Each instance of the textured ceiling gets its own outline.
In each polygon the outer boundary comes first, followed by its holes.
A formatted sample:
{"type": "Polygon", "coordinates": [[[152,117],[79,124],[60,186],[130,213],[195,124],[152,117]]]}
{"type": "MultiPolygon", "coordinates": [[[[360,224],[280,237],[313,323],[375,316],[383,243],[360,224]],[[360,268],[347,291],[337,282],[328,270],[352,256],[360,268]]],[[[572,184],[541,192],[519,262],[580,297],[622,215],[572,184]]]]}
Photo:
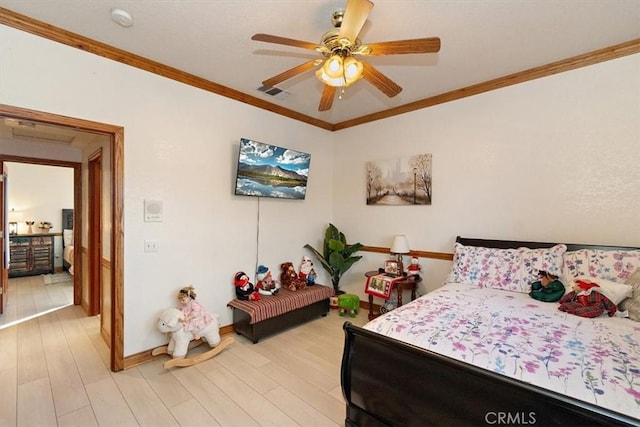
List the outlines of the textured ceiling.
{"type": "Polygon", "coordinates": [[[317,112],[322,85],[310,71],[277,85],[288,94],[284,97],[272,97],[256,90],[263,80],[321,55],[313,51],[250,40],[254,33],[264,33],[316,43],[324,32],[332,28],[330,17],[333,11],[346,5],[344,0],[254,0],[164,1],[150,0],[129,1],[115,0],[0,0],[0,7],[175,68],[226,87],[327,123],[338,123],[387,110],[530,69],[640,38],[640,0],[597,1],[593,0],[532,1],[516,0],[422,0],[377,0],[359,37],[365,43],[438,36],[442,45],[440,53],[368,57],[368,61],[403,88],[402,93],[389,99],[368,82],[362,80],[347,88],[341,99],[335,99],[332,110],[317,112]],[[111,21],[110,10],[115,7],[125,9],[134,17],[134,26],[125,29],[111,21]]]}

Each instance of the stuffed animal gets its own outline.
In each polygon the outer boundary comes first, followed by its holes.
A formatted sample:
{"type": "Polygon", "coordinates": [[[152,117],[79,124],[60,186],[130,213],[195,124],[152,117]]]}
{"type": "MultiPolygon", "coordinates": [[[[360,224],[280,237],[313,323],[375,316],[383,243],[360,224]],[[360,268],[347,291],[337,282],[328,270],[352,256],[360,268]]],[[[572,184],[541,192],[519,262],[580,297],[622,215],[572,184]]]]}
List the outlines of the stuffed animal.
{"type": "Polygon", "coordinates": [[[234,282],[236,295],[238,299],[255,301],[260,300],[260,293],[256,290],[254,286],[249,280],[249,278],[244,272],[240,271],[234,275],[234,282]]]}
{"type": "Polygon", "coordinates": [[[178,303],[178,309],[184,314],[184,328],[188,331],[194,333],[195,339],[199,339],[200,337],[197,331],[204,329],[211,322],[213,318],[196,300],[196,294],[195,289],[191,286],[181,288],[177,295],[178,303]]]}
{"type": "Polygon", "coordinates": [[[359,311],[359,307],[360,301],[358,296],[353,294],[342,294],[338,295],[338,299],[339,315],[344,316],[348,312],[351,317],[356,317],[359,311]]]}
{"type": "Polygon", "coordinates": [[[315,284],[315,278],[316,274],[314,269],[312,260],[308,256],[304,256],[301,264],[299,273],[298,274],[299,278],[305,281],[307,286],[311,286],[315,284]]]}
{"type": "Polygon", "coordinates": [[[411,275],[419,276],[422,271],[422,269],[419,263],[419,258],[415,256],[411,258],[410,264],[407,268],[408,274],[411,275]]]}
{"type": "Polygon", "coordinates": [[[562,297],[559,301],[558,310],[583,317],[590,318],[597,317],[606,312],[610,318],[614,316],[617,310],[616,305],[607,297],[602,292],[602,290],[598,284],[589,280],[580,280],[576,279],[572,287],[573,290],[562,297]]]}
{"type": "Polygon", "coordinates": [[[281,264],[281,273],[280,280],[282,285],[291,291],[295,291],[299,289],[303,289],[307,286],[305,280],[301,280],[296,272],[292,262],[285,262],[281,264]]]}
{"type": "Polygon", "coordinates": [[[261,295],[275,295],[278,293],[280,286],[278,282],[273,279],[272,274],[269,269],[269,268],[263,265],[260,265],[257,270],[256,279],[256,288],[261,295]]]}
{"type": "Polygon", "coordinates": [[[186,319],[184,314],[180,309],[174,308],[169,308],[160,313],[157,325],[159,331],[163,333],[170,333],[171,337],[166,351],[174,358],[184,358],[187,352],[190,341],[194,340],[196,335],[200,337],[208,343],[210,347],[215,347],[220,343],[219,326],[219,321],[217,315],[213,315],[211,321],[202,329],[190,331],[186,330],[185,325],[186,319]]]}
{"type": "Polygon", "coordinates": [[[312,268],[308,274],[307,273],[306,282],[307,286],[311,286],[315,285],[315,281],[316,275],[315,269],[312,268]]]}

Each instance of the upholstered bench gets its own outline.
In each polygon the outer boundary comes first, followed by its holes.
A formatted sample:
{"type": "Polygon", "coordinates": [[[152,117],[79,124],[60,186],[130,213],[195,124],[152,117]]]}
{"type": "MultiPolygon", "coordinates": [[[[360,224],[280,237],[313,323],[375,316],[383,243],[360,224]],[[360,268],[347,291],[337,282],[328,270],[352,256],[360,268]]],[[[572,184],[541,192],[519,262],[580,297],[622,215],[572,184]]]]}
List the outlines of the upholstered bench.
{"type": "Polygon", "coordinates": [[[260,301],[246,301],[238,299],[233,300],[226,305],[233,309],[233,321],[234,331],[250,339],[253,343],[257,343],[261,338],[307,321],[319,316],[325,316],[329,310],[329,298],[334,295],[333,288],[317,284],[301,290],[293,291],[282,288],[275,296],[261,296],[260,301]]]}

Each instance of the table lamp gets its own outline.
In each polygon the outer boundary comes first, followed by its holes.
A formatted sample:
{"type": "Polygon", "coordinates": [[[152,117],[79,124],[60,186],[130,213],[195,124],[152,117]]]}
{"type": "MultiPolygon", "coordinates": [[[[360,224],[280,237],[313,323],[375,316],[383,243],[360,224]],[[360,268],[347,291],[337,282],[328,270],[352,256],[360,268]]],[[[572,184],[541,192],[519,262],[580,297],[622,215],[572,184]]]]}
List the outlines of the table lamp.
{"type": "Polygon", "coordinates": [[[396,256],[396,259],[399,264],[399,272],[405,271],[403,269],[403,254],[407,254],[411,252],[410,251],[409,244],[406,235],[395,235],[390,250],[391,254],[396,256]]]}

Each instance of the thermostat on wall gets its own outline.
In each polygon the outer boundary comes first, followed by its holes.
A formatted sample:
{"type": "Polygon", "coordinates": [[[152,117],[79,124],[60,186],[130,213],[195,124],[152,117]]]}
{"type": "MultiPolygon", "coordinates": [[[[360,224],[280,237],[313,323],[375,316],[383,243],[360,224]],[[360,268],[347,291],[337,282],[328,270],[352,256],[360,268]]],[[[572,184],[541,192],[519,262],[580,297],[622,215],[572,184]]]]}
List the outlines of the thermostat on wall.
{"type": "Polygon", "coordinates": [[[144,222],[162,222],[163,218],[163,208],[161,200],[144,200],[144,222]]]}

